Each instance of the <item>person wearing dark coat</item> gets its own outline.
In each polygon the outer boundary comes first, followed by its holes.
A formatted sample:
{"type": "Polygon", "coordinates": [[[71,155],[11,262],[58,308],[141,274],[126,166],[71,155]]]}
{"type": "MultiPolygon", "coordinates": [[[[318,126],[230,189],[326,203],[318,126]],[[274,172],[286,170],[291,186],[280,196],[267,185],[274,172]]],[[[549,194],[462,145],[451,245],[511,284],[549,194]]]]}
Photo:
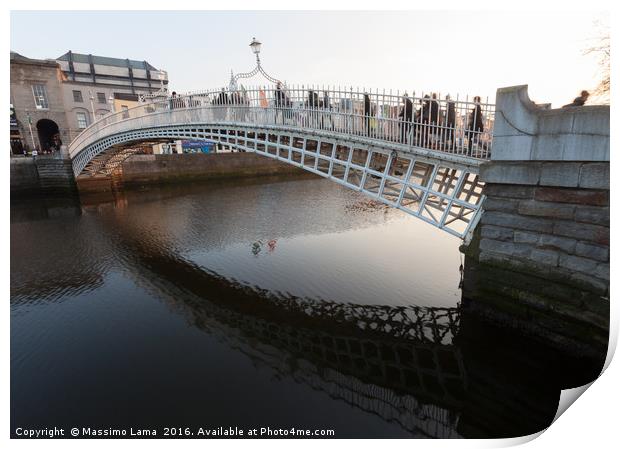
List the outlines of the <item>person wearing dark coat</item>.
{"type": "Polygon", "coordinates": [[[313,90],[308,90],[308,98],[306,104],[306,108],[311,110],[307,112],[308,118],[308,125],[312,125],[313,127],[317,124],[318,120],[316,120],[316,111],[319,106],[319,98],[318,93],[313,90]]]}
{"type": "Polygon", "coordinates": [[[440,108],[439,104],[437,100],[437,94],[433,92],[432,97],[430,102],[429,115],[429,134],[435,136],[438,134],[438,131],[440,108]]]}
{"type": "Polygon", "coordinates": [[[428,145],[429,135],[429,127],[431,119],[430,117],[431,113],[431,100],[429,95],[425,95],[422,100],[422,104],[420,110],[420,124],[422,140],[421,145],[424,147],[428,145]]]}
{"type": "MultiPolygon", "coordinates": [[[[399,137],[401,142],[406,143],[406,139],[410,129],[413,116],[413,103],[408,97],[406,92],[403,97],[403,105],[398,115],[399,119],[399,137]]],[[[415,132],[414,135],[415,138],[415,132]]]]}
{"type": "Polygon", "coordinates": [[[290,101],[282,88],[282,83],[278,81],[276,87],[274,94],[275,103],[276,109],[276,124],[278,120],[278,114],[281,118],[282,124],[284,124],[284,111],[283,113],[284,108],[290,107],[290,101]]]}
{"type": "Polygon", "coordinates": [[[473,108],[468,121],[468,129],[467,133],[468,139],[468,150],[467,155],[472,156],[472,146],[474,139],[476,142],[479,140],[480,134],[484,131],[483,118],[480,104],[481,100],[479,96],[475,96],[474,99],[474,108],[473,108]]]}
{"type": "Polygon", "coordinates": [[[307,104],[308,108],[313,109],[314,109],[318,108],[319,104],[319,100],[318,93],[312,90],[308,90],[308,100],[307,104]]]}
{"type": "Polygon", "coordinates": [[[445,123],[446,131],[446,141],[450,141],[451,148],[454,148],[455,144],[455,132],[456,118],[455,103],[451,99],[450,95],[446,95],[446,119],[445,123]]]}
{"type": "Polygon", "coordinates": [[[227,114],[227,108],[223,107],[229,103],[229,99],[223,87],[221,91],[215,100],[213,104],[220,106],[216,110],[216,116],[218,120],[226,120],[227,114]]]}
{"type": "Polygon", "coordinates": [[[581,90],[581,95],[573,100],[573,102],[563,106],[563,108],[572,107],[584,106],[589,96],[589,92],[585,90],[583,90],[582,92],[581,90]]]}
{"type": "Polygon", "coordinates": [[[326,128],[325,124],[329,122],[329,127],[332,131],[334,128],[333,123],[333,119],[330,112],[331,108],[330,98],[328,92],[324,90],[323,97],[321,107],[325,112],[322,116],[321,125],[324,130],[326,128]]]}
{"type": "Polygon", "coordinates": [[[371,103],[369,95],[366,93],[364,93],[364,130],[366,135],[369,136],[370,134],[370,118],[372,114],[371,107],[371,103]]]}
{"type": "Polygon", "coordinates": [[[228,104],[229,103],[229,99],[227,94],[226,93],[224,88],[223,87],[220,93],[216,99],[215,104],[222,105],[228,104]]]}

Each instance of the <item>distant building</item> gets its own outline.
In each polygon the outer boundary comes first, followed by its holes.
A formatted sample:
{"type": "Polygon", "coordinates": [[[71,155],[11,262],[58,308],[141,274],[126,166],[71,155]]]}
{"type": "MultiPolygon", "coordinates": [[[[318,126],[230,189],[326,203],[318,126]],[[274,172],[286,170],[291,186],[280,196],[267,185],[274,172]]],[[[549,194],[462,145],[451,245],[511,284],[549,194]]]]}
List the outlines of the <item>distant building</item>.
{"type": "Polygon", "coordinates": [[[14,154],[21,154],[24,146],[28,149],[37,148],[44,151],[59,143],[67,145],[85,128],[95,121],[111,112],[119,112],[137,105],[140,95],[147,95],[166,88],[168,84],[167,72],[157,69],[147,62],[74,53],[70,51],[55,59],[31,59],[14,52],[10,52],[11,150],[14,154]]]}
{"type": "Polygon", "coordinates": [[[63,74],[62,85],[70,135],[72,139],[94,121],[111,112],[119,112],[137,105],[140,95],[153,93],[168,85],[167,72],[159,70],[146,61],[140,61],[75,53],[69,51],[56,59],[63,74]]]}
{"type": "Polygon", "coordinates": [[[49,59],[44,60],[28,58],[14,52],[10,52],[10,98],[12,107],[11,122],[11,149],[13,153],[21,154],[23,145],[28,149],[37,148],[43,150],[49,149],[58,139],[64,143],[68,143],[70,139],[61,83],[62,73],[57,62],[49,59]]]}

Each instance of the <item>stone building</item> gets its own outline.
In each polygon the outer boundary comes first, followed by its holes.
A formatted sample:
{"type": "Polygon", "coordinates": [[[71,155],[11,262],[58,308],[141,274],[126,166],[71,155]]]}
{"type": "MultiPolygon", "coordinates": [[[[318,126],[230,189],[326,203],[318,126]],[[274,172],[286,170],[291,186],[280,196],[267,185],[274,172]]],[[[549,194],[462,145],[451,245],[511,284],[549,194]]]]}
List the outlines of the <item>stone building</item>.
{"type": "Polygon", "coordinates": [[[14,52],[10,52],[11,150],[14,154],[22,154],[22,146],[30,150],[36,148],[45,151],[55,144],[69,144],[84,128],[110,112],[118,112],[138,104],[139,96],[156,92],[167,87],[168,81],[166,72],[157,69],[147,62],[74,53],[70,51],[55,59],[31,59],[14,52]]]}
{"type": "Polygon", "coordinates": [[[47,150],[54,142],[58,143],[58,139],[67,144],[70,140],[69,128],[63,100],[63,92],[61,84],[62,73],[58,64],[55,60],[44,60],[28,58],[14,52],[10,52],[10,98],[12,107],[11,148],[14,153],[21,153],[21,145],[29,149],[36,148],[47,150]]]}
{"type": "Polygon", "coordinates": [[[62,90],[71,140],[76,137],[84,128],[100,118],[111,112],[118,112],[136,105],[140,95],[149,94],[167,86],[168,82],[166,71],[157,69],[146,61],[123,59],[68,52],[57,58],[62,74],[62,90]]]}

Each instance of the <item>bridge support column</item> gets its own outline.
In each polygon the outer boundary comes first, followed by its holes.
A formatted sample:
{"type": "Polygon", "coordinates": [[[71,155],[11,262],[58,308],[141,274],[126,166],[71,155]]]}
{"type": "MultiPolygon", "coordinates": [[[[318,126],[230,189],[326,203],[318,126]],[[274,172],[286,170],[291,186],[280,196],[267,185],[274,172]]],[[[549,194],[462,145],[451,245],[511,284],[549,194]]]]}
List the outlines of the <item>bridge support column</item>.
{"type": "Polygon", "coordinates": [[[469,304],[561,345],[586,351],[607,349],[609,319],[609,106],[591,106],[551,110],[538,107],[528,99],[526,86],[498,90],[493,150],[491,161],[481,166],[480,178],[485,182],[483,214],[467,252],[464,294],[469,304]]]}

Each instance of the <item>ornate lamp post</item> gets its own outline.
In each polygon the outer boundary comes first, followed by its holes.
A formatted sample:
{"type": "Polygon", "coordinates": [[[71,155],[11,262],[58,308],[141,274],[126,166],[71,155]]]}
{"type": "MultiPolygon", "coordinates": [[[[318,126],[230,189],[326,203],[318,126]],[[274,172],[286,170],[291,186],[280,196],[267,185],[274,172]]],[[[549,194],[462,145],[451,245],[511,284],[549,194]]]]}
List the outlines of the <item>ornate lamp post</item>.
{"type": "Polygon", "coordinates": [[[253,37],[252,41],[249,46],[250,46],[253,53],[256,54],[257,61],[257,65],[261,66],[260,65],[260,61],[259,56],[260,50],[262,43],[261,43],[254,38],[253,37]]]}
{"type": "Polygon", "coordinates": [[[257,40],[254,37],[249,45],[252,51],[256,56],[256,66],[251,72],[241,73],[233,75],[231,71],[231,78],[229,86],[230,90],[233,91],[237,89],[237,80],[244,78],[250,78],[259,73],[263,75],[268,81],[275,83],[281,83],[281,81],[271,76],[265,72],[261,64],[260,56],[259,56],[262,44],[262,43],[257,40]]]}
{"type": "Polygon", "coordinates": [[[158,91],[151,93],[147,94],[143,94],[139,96],[139,102],[141,103],[151,101],[149,102],[154,102],[164,100],[168,98],[168,90],[164,83],[164,80],[167,76],[167,71],[161,70],[158,75],[160,82],[160,87],[158,91]]]}

